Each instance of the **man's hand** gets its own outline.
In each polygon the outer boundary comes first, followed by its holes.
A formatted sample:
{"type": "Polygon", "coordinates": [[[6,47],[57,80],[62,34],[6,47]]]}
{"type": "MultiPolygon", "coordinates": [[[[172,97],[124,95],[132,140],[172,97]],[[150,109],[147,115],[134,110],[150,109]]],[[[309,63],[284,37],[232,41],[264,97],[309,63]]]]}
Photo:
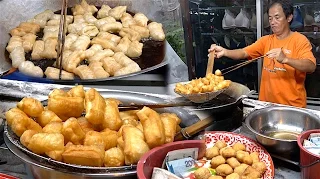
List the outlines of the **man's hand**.
{"type": "Polygon", "coordinates": [[[215,56],[216,58],[220,58],[224,56],[226,56],[226,49],[222,47],[215,44],[212,44],[209,50],[207,51],[210,53],[214,51],[215,52],[215,56]]]}
{"type": "Polygon", "coordinates": [[[285,63],[286,55],[283,53],[282,48],[275,48],[277,49],[273,49],[266,53],[267,57],[271,59],[275,59],[280,63],[285,63]]]}

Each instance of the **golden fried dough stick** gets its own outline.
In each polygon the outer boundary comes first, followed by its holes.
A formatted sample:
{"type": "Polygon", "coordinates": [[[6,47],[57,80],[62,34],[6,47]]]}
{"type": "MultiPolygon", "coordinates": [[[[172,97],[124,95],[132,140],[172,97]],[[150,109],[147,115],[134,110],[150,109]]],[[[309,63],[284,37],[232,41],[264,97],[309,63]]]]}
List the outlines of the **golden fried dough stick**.
{"type": "Polygon", "coordinates": [[[52,122],[62,122],[62,120],[53,112],[49,110],[43,110],[41,114],[36,120],[42,127],[44,127],[48,124],[52,122]]]}
{"type": "Polygon", "coordinates": [[[100,148],[96,146],[95,146],[73,145],[72,143],[68,143],[65,148],[65,150],[62,155],[63,159],[63,162],[67,163],[80,165],[87,166],[96,166],[100,167],[103,165],[104,161],[104,151],[100,148]]]}
{"type": "Polygon", "coordinates": [[[165,143],[165,131],[164,126],[161,120],[160,116],[157,112],[153,110],[148,107],[144,107],[143,109],[137,112],[137,116],[138,116],[142,124],[143,128],[143,132],[147,143],[150,148],[155,148],[153,147],[159,146],[165,143]]]}
{"type": "Polygon", "coordinates": [[[125,164],[127,165],[136,164],[143,155],[145,153],[150,150],[147,144],[144,140],[144,136],[142,132],[138,129],[136,127],[130,126],[126,126],[123,128],[122,135],[124,142],[124,146],[125,164]]]}
{"type": "Polygon", "coordinates": [[[106,151],[105,150],[104,165],[107,167],[116,167],[123,166],[125,162],[124,154],[123,152],[120,148],[116,147],[110,149],[106,151]]]}
{"type": "Polygon", "coordinates": [[[9,126],[10,126],[12,130],[16,135],[20,137],[26,130],[33,130],[39,132],[43,131],[42,130],[42,127],[37,123],[27,116],[24,112],[17,108],[13,108],[6,112],[5,116],[9,126]]]}
{"type": "Polygon", "coordinates": [[[39,100],[33,98],[25,97],[17,104],[17,107],[23,111],[29,116],[34,117],[39,117],[44,109],[43,106],[39,100]]]}
{"type": "Polygon", "coordinates": [[[169,143],[174,141],[174,137],[176,133],[177,122],[175,118],[171,118],[173,117],[168,114],[170,113],[164,113],[159,115],[161,116],[160,117],[162,122],[164,126],[165,134],[165,143],[169,143]]]}
{"type": "Polygon", "coordinates": [[[115,131],[111,130],[107,128],[105,129],[104,130],[99,133],[101,133],[103,138],[105,142],[105,150],[107,150],[111,148],[116,147],[118,143],[117,138],[118,140],[118,135],[117,131],[115,131]]]}
{"type": "Polygon", "coordinates": [[[106,103],[104,99],[96,90],[92,88],[85,93],[85,102],[86,114],[85,116],[88,121],[93,125],[102,124],[105,118],[105,115],[106,103]]]}
{"type": "Polygon", "coordinates": [[[120,117],[118,106],[117,102],[116,102],[112,100],[106,99],[105,102],[106,105],[105,110],[105,114],[104,119],[102,124],[103,128],[108,128],[112,130],[118,131],[122,125],[122,121],[120,117]]]}
{"type": "Polygon", "coordinates": [[[72,97],[78,97],[85,98],[85,92],[83,86],[84,85],[78,85],[74,87],[66,93],[68,94],[68,95],[72,97]]]}
{"type": "Polygon", "coordinates": [[[74,144],[82,144],[85,137],[85,133],[84,132],[80,126],[77,119],[75,118],[69,118],[68,120],[63,123],[62,132],[63,136],[64,134],[65,142],[68,143],[69,141],[72,142],[74,144]]]}
{"type": "Polygon", "coordinates": [[[48,100],[48,110],[51,110],[63,120],[65,120],[71,117],[75,117],[76,118],[81,116],[84,111],[84,99],[80,97],[69,97],[57,96],[53,96],[55,97],[50,97],[48,100]]]}
{"type": "Polygon", "coordinates": [[[85,136],[83,145],[88,146],[96,146],[104,150],[105,150],[105,147],[107,142],[105,142],[103,136],[100,132],[94,131],[90,131],[86,133],[85,136]]]}
{"type": "Polygon", "coordinates": [[[64,138],[62,134],[56,133],[38,133],[34,135],[31,138],[27,147],[33,152],[40,155],[45,154],[52,158],[56,160],[60,160],[60,162],[62,158],[61,155],[64,150],[64,138]]]}

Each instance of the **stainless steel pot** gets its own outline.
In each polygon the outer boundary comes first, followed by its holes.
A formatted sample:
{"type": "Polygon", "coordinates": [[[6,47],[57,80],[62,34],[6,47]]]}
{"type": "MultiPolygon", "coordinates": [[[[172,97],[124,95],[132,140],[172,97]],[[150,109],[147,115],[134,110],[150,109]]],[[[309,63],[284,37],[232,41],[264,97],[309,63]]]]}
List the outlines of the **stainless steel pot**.
{"type": "Polygon", "coordinates": [[[299,155],[299,148],[297,144],[297,137],[301,132],[312,129],[320,129],[320,119],[315,115],[302,109],[295,108],[289,107],[269,107],[263,109],[257,110],[249,114],[245,121],[246,125],[255,135],[257,141],[267,148],[271,152],[277,154],[286,154],[299,155]]]}

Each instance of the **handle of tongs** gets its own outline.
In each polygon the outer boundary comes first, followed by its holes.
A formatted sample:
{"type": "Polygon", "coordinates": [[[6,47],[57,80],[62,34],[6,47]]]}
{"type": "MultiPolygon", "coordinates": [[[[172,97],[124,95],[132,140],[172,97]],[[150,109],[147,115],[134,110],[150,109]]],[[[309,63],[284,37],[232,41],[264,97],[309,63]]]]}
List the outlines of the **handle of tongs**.
{"type": "Polygon", "coordinates": [[[257,60],[266,56],[268,55],[262,55],[264,56],[260,56],[251,60],[236,64],[237,65],[231,66],[229,67],[221,70],[222,72],[222,76],[223,75],[224,75],[233,71],[240,68],[253,62],[257,60]],[[232,69],[226,72],[223,72],[224,71],[229,70],[227,69],[232,69]]]}
{"type": "Polygon", "coordinates": [[[57,59],[57,65],[59,68],[59,80],[61,80],[62,68],[63,53],[65,40],[66,32],[66,20],[67,12],[68,0],[63,0],[62,3],[61,12],[59,28],[58,42],[57,59]]]}

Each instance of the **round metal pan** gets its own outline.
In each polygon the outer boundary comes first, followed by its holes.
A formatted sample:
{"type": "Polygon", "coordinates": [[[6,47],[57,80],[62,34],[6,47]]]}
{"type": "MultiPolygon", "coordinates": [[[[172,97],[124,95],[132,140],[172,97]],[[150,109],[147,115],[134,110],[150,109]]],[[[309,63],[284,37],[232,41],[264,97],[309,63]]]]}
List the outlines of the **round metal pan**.
{"type": "MultiPolygon", "coordinates": [[[[159,47],[159,42],[149,41],[146,43],[152,46],[155,45],[152,48],[156,49],[158,55],[152,57],[152,52],[146,48],[143,49],[142,62],[141,60],[137,62],[141,67],[141,71],[125,75],[107,78],[84,80],[80,79],[68,80],[57,80],[33,77],[23,74],[18,71],[15,71],[10,74],[6,74],[11,68],[11,61],[9,58],[9,54],[5,49],[10,38],[9,31],[19,25],[19,23],[24,22],[45,10],[50,9],[54,11],[61,9],[61,0],[54,1],[48,0],[26,0],[22,1],[18,0],[0,0],[0,11],[3,14],[0,18],[0,36],[2,41],[0,43],[0,77],[12,80],[20,80],[32,82],[50,83],[73,84],[82,84],[121,79],[134,76],[156,70],[168,64],[167,46],[170,46],[167,41],[162,42],[159,47]],[[148,51],[148,54],[144,53],[148,51]]],[[[150,19],[157,18],[153,16],[155,8],[152,1],[136,1],[126,0],[122,2],[116,2],[112,0],[87,0],[88,4],[93,4],[100,8],[102,4],[107,4],[111,6],[124,5],[128,6],[128,11],[133,12],[142,12],[150,19]],[[146,9],[147,6],[150,9],[146,9]]],[[[69,8],[80,2],[77,0],[69,0],[69,8]]]]}
{"type": "MultiPolygon", "coordinates": [[[[53,160],[49,158],[35,154],[29,150],[20,143],[19,137],[15,135],[9,126],[5,125],[4,133],[7,138],[12,146],[13,145],[34,161],[44,166],[53,168],[58,171],[64,171],[76,173],[98,173],[96,174],[107,173],[127,172],[129,173],[136,172],[136,165],[129,166],[115,167],[94,167],[84,166],[69,164],[53,160]]],[[[108,91],[103,91],[99,93],[106,98],[115,98],[125,103],[146,103],[150,104],[163,103],[166,101],[165,100],[157,97],[143,94],[139,93],[130,92],[108,91]]],[[[174,107],[170,107],[172,108],[167,108],[157,109],[157,112],[161,113],[164,112],[175,113],[182,121],[180,124],[181,127],[185,127],[190,122],[188,121],[196,122],[200,120],[198,116],[187,110],[182,108],[174,107]]]]}

